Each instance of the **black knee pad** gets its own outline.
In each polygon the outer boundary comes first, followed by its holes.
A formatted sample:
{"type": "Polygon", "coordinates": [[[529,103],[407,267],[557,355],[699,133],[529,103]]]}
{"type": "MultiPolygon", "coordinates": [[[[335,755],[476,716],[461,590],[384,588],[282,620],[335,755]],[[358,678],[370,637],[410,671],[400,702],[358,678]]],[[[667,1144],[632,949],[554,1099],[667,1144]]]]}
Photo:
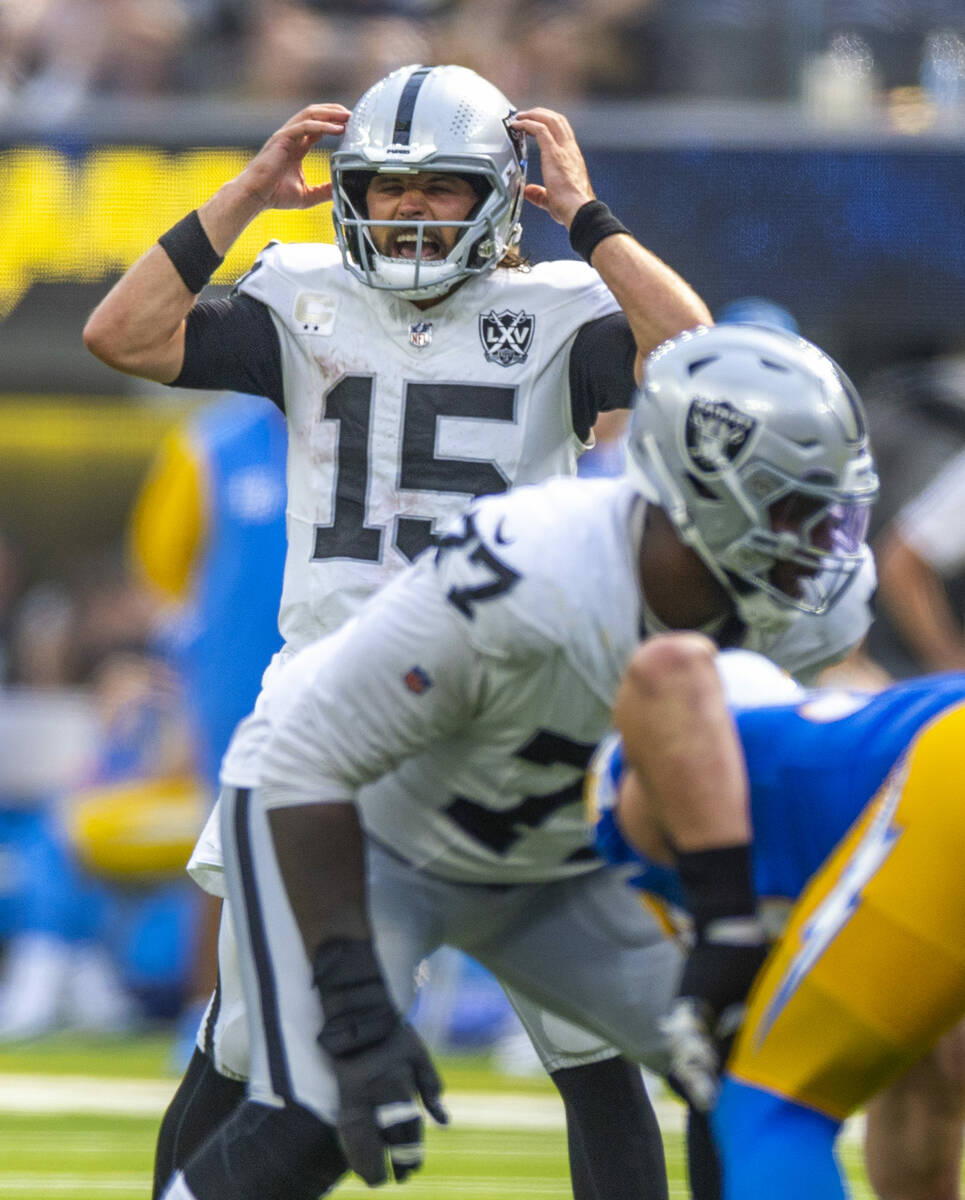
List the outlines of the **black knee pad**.
{"type": "Polygon", "coordinates": [[[234,1200],[315,1200],[329,1190],[347,1169],[334,1127],[323,1122],[307,1110],[292,1103],[279,1110],[247,1099],[219,1128],[184,1168],[185,1179],[198,1200],[222,1200],[229,1195],[234,1200]]]}

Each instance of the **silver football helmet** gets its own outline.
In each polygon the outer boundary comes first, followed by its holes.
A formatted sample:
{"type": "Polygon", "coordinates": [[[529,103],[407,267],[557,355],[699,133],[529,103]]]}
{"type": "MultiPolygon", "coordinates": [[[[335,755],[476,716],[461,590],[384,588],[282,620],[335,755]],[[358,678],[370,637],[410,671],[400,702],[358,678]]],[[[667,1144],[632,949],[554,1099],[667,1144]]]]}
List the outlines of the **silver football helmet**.
{"type": "Polygon", "coordinates": [[[525,137],[507,125],[516,110],[502,93],[470,69],[452,65],[431,67],[407,66],[394,71],[369,89],[356,104],[338,150],[332,154],[333,215],[336,237],[346,268],[370,287],[392,291],[408,299],[426,299],[441,295],[465,277],[495,269],[508,249],[518,243],[526,172],[525,137]],[[373,173],[412,174],[425,171],[455,173],[470,180],[480,198],[467,221],[378,221],[379,228],[394,226],[416,231],[415,259],[392,258],[379,254],[373,240],[365,202],[366,188],[373,173]],[[427,230],[443,226],[460,230],[454,247],[443,260],[422,261],[422,243],[427,230]]]}
{"type": "Polygon", "coordinates": [[[850,380],[828,356],[800,336],[755,325],[728,324],[686,332],[657,348],[650,357],[630,423],[626,474],[646,497],[663,508],[682,540],[693,548],[731,596],[739,617],[750,627],[775,632],[789,624],[799,612],[824,613],[842,595],[862,563],[870,508],[879,490],[861,402],[850,380]]]}

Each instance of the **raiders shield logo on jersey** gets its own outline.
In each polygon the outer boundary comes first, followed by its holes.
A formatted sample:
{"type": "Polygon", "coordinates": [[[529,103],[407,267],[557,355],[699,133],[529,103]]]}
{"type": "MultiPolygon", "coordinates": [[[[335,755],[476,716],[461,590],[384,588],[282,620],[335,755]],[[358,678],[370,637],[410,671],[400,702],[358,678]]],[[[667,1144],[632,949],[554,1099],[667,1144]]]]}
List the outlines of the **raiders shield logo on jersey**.
{"type": "Polygon", "coordinates": [[[702,471],[712,474],[736,459],[757,423],[754,419],[737,411],[728,401],[715,401],[699,397],[692,401],[687,415],[685,436],[687,449],[693,463],[702,471]]]}
{"type": "Polygon", "coordinates": [[[522,312],[516,313],[506,310],[498,313],[490,309],[490,313],[479,315],[479,329],[486,360],[507,367],[526,361],[535,328],[535,316],[522,312]]]}

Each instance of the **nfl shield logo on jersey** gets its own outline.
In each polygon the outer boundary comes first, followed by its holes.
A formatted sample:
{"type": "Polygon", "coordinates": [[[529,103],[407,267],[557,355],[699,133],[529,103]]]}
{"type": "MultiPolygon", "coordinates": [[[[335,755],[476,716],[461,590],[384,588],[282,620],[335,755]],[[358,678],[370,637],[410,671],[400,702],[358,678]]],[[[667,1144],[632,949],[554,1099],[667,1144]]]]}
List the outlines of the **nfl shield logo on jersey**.
{"type": "Polygon", "coordinates": [[[429,346],[432,340],[432,322],[428,321],[420,321],[410,325],[409,334],[409,342],[415,347],[420,349],[429,346]]]}
{"type": "Polygon", "coordinates": [[[535,324],[535,316],[523,312],[515,313],[507,310],[497,313],[493,310],[479,316],[479,329],[486,360],[506,367],[525,362],[532,341],[535,324]]]}
{"type": "Polygon", "coordinates": [[[411,668],[404,676],[404,682],[409,691],[417,695],[421,695],[432,686],[432,679],[424,669],[417,665],[411,668]]]}
{"type": "Polygon", "coordinates": [[[746,443],[757,423],[754,419],[737,411],[728,401],[716,401],[699,397],[693,400],[687,415],[685,436],[687,448],[692,461],[702,471],[712,473],[735,461],[746,443]]]}

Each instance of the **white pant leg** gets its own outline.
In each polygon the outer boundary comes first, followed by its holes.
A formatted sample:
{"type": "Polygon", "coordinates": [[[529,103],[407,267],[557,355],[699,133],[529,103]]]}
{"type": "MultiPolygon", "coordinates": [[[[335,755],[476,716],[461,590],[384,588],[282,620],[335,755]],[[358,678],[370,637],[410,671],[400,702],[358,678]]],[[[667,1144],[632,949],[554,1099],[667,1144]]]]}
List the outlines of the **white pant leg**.
{"type": "MultiPolygon", "coordinates": [[[[220,1073],[231,1078],[247,1079],[251,1067],[248,1029],[235,934],[227,903],[223,911],[218,944],[219,966],[219,988],[209,1005],[199,1029],[197,1044],[212,1060],[220,1073]]],[[[515,988],[505,987],[506,992],[547,1072],[593,1063],[618,1055],[620,1051],[598,1035],[562,1019],[534,1002],[515,988]]],[[[392,874],[391,859],[385,858],[389,868],[382,871],[383,885],[379,892],[379,912],[375,917],[379,957],[390,964],[407,940],[399,936],[398,917],[408,909],[399,905],[400,893],[411,888],[411,876],[407,868],[400,868],[396,877],[392,874]]],[[[405,1012],[408,998],[400,993],[396,1001],[405,1012]]],[[[434,931],[425,939],[428,946],[441,934],[434,931]]],[[[390,974],[398,978],[401,970],[393,969],[390,974]]]]}
{"type": "Polygon", "coordinates": [[[248,1025],[236,937],[228,903],[222,906],[218,940],[218,984],[206,1009],[198,1031],[197,1046],[209,1057],[220,1074],[239,1080],[246,1080],[250,1072],[250,1047],[248,1025]]]}
{"type": "MultiPolygon", "coordinates": [[[[250,1098],[273,1107],[293,1100],[330,1124],[337,1115],[337,1089],[329,1061],[316,1040],[322,1026],[322,1008],[312,981],[312,969],[279,871],[268,826],[267,812],[260,805],[257,790],[225,790],[222,797],[222,835],[229,903],[237,937],[238,959],[250,1034],[250,1098]]],[[[434,945],[428,945],[429,929],[437,923],[431,901],[405,880],[411,869],[403,867],[401,877],[393,876],[394,887],[373,887],[370,869],[369,904],[377,951],[392,997],[402,1012],[407,1009],[414,991],[415,968],[434,945]]]]}
{"type": "MultiPolygon", "coordinates": [[[[488,967],[504,984],[522,993],[536,1004],[599,1036],[598,1052],[606,1042],[660,1074],[667,1069],[665,1049],[655,1023],[672,1002],[682,964],[682,952],[662,932],[617,871],[606,868],[581,877],[544,886],[499,936],[480,941],[469,937],[459,946],[488,967]]],[[[594,1053],[589,1042],[582,1049],[594,1053]]]]}
{"type": "Polygon", "coordinates": [[[514,988],[504,987],[506,994],[518,1016],[545,1070],[549,1073],[562,1069],[586,1065],[619,1056],[622,1052],[598,1035],[569,1022],[540,1006],[514,988]]]}
{"type": "Polygon", "coordinates": [[[373,920],[379,928],[380,957],[390,958],[392,943],[401,944],[410,935],[412,919],[425,922],[435,913],[434,941],[450,944],[481,961],[507,986],[530,1002],[529,1014],[545,1008],[561,1020],[544,1021],[537,1042],[548,1069],[605,1059],[618,1051],[661,1073],[667,1068],[665,1049],[655,1023],[672,1003],[683,961],[681,951],[663,932],[624,881],[624,873],[607,867],[572,879],[547,884],[497,888],[449,882],[419,872],[370,845],[373,920]]]}
{"type": "Polygon", "coordinates": [[[279,872],[268,827],[267,815],[258,802],[257,791],[225,789],[221,796],[222,820],[221,832],[228,902],[237,936],[239,962],[250,1035],[251,1053],[249,1095],[258,1102],[277,1107],[292,1099],[303,1103],[323,1119],[331,1122],[337,1107],[335,1083],[316,1039],[322,1024],[320,1002],[312,987],[311,970],[279,872]],[[315,1086],[303,1097],[302,1076],[307,1073],[315,1086]]]}
{"type": "MultiPolygon", "coordinates": [[[[591,1031],[654,1070],[663,1071],[667,1064],[656,1021],[673,999],[681,963],[680,950],[666,938],[623,881],[620,872],[603,869],[559,883],[502,888],[452,883],[424,875],[369,843],[369,903],[378,954],[394,1001],[405,1012],[413,994],[415,966],[444,941],[478,958],[502,980],[542,1006],[591,1031]]],[[[338,1107],[335,1083],[326,1057],[316,1041],[323,1019],[307,956],[278,871],[265,814],[254,791],[225,795],[223,832],[230,903],[237,931],[242,980],[251,1033],[251,1098],[275,1106],[291,1098],[331,1123],[338,1107]]]]}

